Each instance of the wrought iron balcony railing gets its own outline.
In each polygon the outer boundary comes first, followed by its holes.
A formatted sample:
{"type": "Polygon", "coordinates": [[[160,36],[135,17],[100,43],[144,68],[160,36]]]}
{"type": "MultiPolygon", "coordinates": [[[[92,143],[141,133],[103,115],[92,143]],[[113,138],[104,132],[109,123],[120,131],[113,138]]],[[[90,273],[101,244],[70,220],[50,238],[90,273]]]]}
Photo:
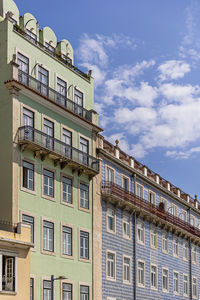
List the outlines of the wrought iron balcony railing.
{"type": "Polygon", "coordinates": [[[44,133],[32,127],[28,126],[23,126],[18,129],[18,140],[19,144],[24,144],[31,145],[36,150],[45,150],[46,154],[50,157],[56,161],[59,159],[67,162],[67,164],[78,164],[81,168],[86,169],[90,169],[92,172],[97,173],[99,172],[99,160],[96,158],[73,147],[68,145],[63,142],[44,133]]]}
{"type": "Polygon", "coordinates": [[[196,237],[200,238],[200,230],[189,223],[184,221],[180,218],[175,216],[169,212],[165,211],[164,207],[160,206],[156,206],[152,204],[148,201],[140,197],[135,194],[124,189],[120,186],[114,183],[110,182],[103,182],[102,185],[102,191],[103,195],[105,195],[119,198],[130,203],[139,208],[151,214],[155,215],[166,222],[168,222],[188,232],[193,235],[198,236],[196,237]]]}
{"type": "Polygon", "coordinates": [[[62,56],[57,53],[55,52],[57,51],[51,51],[49,48],[38,41],[37,38],[33,38],[33,36],[29,36],[31,35],[27,32],[21,29],[18,25],[14,25],[14,31],[22,35],[23,36],[32,43],[38,46],[50,54],[57,59],[61,61],[71,69],[78,74],[88,79],[90,78],[87,74],[83,72],[79,69],[73,65],[71,59],[65,56],[62,57],[62,56]]]}
{"type": "Polygon", "coordinates": [[[9,276],[11,277],[4,275],[2,277],[2,290],[5,291],[15,291],[15,276],[9,276]]]}
{"type": "Polygon", "coordinates": [[[90,122],[92,122],[92,112],[88,110],[77,104],[63,95],[54,90],[38,80],[26,73],[20,70],[18,70],[18,79],[21,83],[39,93],[43,96],[58,104],[71,111],[77,115],[85,119],[90,122]]]}

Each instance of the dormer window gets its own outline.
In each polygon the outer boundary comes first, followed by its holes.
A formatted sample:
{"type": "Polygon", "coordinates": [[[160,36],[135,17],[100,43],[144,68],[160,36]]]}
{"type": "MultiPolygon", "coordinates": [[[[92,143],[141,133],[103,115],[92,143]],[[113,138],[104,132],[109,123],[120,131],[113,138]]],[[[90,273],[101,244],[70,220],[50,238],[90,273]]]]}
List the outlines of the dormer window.
{"type": "Polygon", "coordinates": [[[25,29],[26,36],[31,42],[36,44],[37,40],[37,35],[32,32],[31,30],[25,29]]]}
{"type": "Polygon", "coordinates": [[[61,54],[62,59],[64,59],[67,63],[72,64],[72,59],[67,56],[63,54],[61,54]]]}
{"type": "Polygon", "coordinates": [[[52,54],[56,53],[55,52],[55,48],[49,44],[50,43],[45,42],[45,46],[46,50],[47,50],[52,54]]]}

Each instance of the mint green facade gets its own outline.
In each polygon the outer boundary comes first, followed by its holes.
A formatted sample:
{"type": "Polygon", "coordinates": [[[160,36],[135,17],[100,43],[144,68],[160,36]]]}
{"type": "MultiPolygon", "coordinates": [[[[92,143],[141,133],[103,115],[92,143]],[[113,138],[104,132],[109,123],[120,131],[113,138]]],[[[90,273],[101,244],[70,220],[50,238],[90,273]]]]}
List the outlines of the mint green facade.
{"type": "MultiPolygon", "coordinates": [[[[4,202],[1,206],[0,219],[7,219],[12,222],[21,222],[23,213],[34,217],[34,228],[35,246],[31,253],[31,275],[34,279],[34,299],[43,299],[43,279],[49,280],[51,275],[57,276],[64,276],[73,287],[73,299],[80,299],[80,285],[84,285],[89,287],[90,300],[93,300],[93,238],[92,225],[93,219],[92,215],[93,207],[93,177],[98,171],[93,172],[88,168],[83,168],[78,164],[71,165],[66,163],[62,168],[59,162],[60,156],[56,154],[58,159],[52,159],[47,150],[44,155],[40,155],[37,144],[37,152],[34,145],[19,145],[18,140],[19,129],[23,125],[23,107],[34,113],[34,128],[43,133],[44,117],[54,123],[54,138],[62,142],[62,128],[66,128],[72,132],[72,146],[78,150],[80,146],[80,136],[89,141],[89,155],[96,157],[95,148],[95,137],[100,130],[98,126],[98,115],[93,111],[94,101],[94,95],[93,78],[79,73],[76,69],[69,65],[64,64],[62,60],[54,56],[45,49],[29,40],[23,33],[26,28],[37,35],[37,41],[44,45],[46,41],[55,49],[56,53],[63,54],[73,61],[73,49],[67,40],[58,43],[55,34],[50,28],[46,27],[40,31],[36,19],[29,13],[20,18],[18,10],[13,1],[0,0],[0,65],[1,69],[0,76],[0,124],[1,128],[0,135],[1,143],[0,156],[2,169],[0,173],[0,188],[4,202]],[[20,84],[16,75],[18,71],[17,58],[19,52],[29,59],[29,76],[38,79],[38,65],[49,71],[49,87],[56,91],[57,77],[67,82],[67,97],[73,101],[75,88],[83,93],[83,107],[91,113],[91,122],[49,101],[35,90],[20,84]],[[43,252],[43,219],[54,223],[54,253],[43,252]],[[72,228],[73,244],[72,257],[62,257],[62,225],[66,225],[72,228]],[[34,165],[34,192],[23,187],[22,163],[24,159],[34,165]],[[43,168],[49,169],[54,172],[54,197],[47,198],[43,194],[43,168]],[[62,200],[62,175],[73,179],[73,205],[67,205],[62,200]],[[89,260],[80,259],[80,240],[79,235],[81,229],[89,234],[89,260]],[[80,182],[89,186],[89,209],[80,209],[80,182]],[[17,23],[17,28],[23,31],[14,30],[14,19],[17,23]],[[14,14],[7,14],[10,10],[14,14]]],[[[55,299],[62,299],[62,282],[55,281],[55,299]]]]}

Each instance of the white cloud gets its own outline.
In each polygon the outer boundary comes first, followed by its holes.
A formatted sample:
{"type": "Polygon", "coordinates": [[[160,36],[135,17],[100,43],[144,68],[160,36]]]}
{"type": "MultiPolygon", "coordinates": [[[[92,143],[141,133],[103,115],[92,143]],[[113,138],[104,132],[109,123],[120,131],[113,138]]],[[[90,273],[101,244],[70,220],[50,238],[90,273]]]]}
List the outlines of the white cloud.
{"type": "Polygon", "coordinates": [[[190,72],[190,65],[187,63],[183,61],[173,60],[169,60],[162,64],[158,67],[158,71],[160,72],[159,78],[161,81],[170,80],[181,78],[183,78],[186,73],[190,72]]]}
{"type": "Polygon", "coordinates": [[[168,100],[170,100],[180,102],[189,102],[193,101],[193,97],[199,95],[200,95],[200,87],[198,86],[193,86],[189,84],[187,85],[179,85],[171,83],[166,83],[168,84],[162,84],[159,89],[160,93],[168,100]]]}
{"type": "Polygon", "coordinates": [[[200,153],[200,147],[194,147],[190,149],[185,151],[175,151],[177,150],[172,151],[168,151],[166,152],[166,156],[173,158],[180,159],[187,159],[192,155],[198,153],[200,153]]]}

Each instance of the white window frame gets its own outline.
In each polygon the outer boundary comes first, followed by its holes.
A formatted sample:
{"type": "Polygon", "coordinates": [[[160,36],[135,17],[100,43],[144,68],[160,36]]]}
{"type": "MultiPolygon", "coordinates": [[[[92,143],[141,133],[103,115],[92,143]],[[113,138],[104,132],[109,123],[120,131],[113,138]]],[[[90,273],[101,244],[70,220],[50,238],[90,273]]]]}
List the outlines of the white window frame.
{"type": "Polygon", "coordinates": [[[136,183],[136,195],[141,198],[144,198],[144,186],[141,184],[137,182],[136,183]],[[138,188],[141,189],[141,195],[139,195],[138,190],[138,188]]]}
{"type": "Polygon", "coordinates": [[[107,280],[112,281],[116,281],[116,252],[110,250],[106,250],[106,276],[107,280]],[[109,276],[108,273],[108,262],[109,260],[111,261],[109,258],[108,260],[108,255],[111,254],[114,256],[114,260],[111,262],[113,262],[113,266],[114,270],[113,271],[114,277],[109,276]]]}
{"type": "Polygon", "coordinates": [[[123,237],[126,239],[130,239],[131,237],[131,221],[130,223],[131,216],[125,213],[124,212],[122,219],[122,225],[123,229],[122,227],[123,233],[123,237]],[[129,232],[128,236],[124,229],[126,228],[126,231],[128,227],[129,228],[129,232]],[[126,219],[127,217],[128,221],[126,219]]]}
{"type": "Polygon", "coordinates": [[[151,190],[149,190],[149,203],[152,205],[156,206],[156,193],[151,190]],[[151,203],[151,199],[150,194],[153,194],[154,196],[154,201],[153,202],[155,203],[151,203]]]}
{"type": "Polygon", "coordinates": [[[138,260],[137,263],[137,283],[138,287],[146,288],[145,287],[145,261],[141,260],[138,260]],[[139,271],[140,273],[139,268],[139,263],[143,264],[144,268],[143,266],[144,277],[143,280],[144,282],[143,283],[139,282],[139,271]]]}
{"type": "Polygon", "coordinates": [[[165,293],[169,293],[169,272],[168,268],[162,267],[162,291],[165,293]],[[163,286],[163,277],[164,271],[167,271],[167,288],[166,290],[163,286]]]}
{"type": "Polygon", "coordinates": [[[173,216],[177,217],[177,214],[178,210],[177,205],[173,204],[171,204],[171,210],[169,210],[173,216]]]}
{"type": "Polygon", "coordinates": [[[197,277],[192,276],[192,298],[197,299],[198,295],[198,281],[197,277]],[[193,280],[196,280],[196,295],[194,295],[194,287],[193,280]]]}
{"type": "Polygon", "coordinates": [[[197,246],[193,244],[191,247],[191,254],[192,262],[193,264],[197,264],[197,246]]]}
{"type": "Polygon", "coordinates": [[[178,237],[174,235],[172,240],[172,244],[173,256],[177,258],[179,257],[179,239],[178,237]],[[175,253],[175,247],[177,247],[177,251],[178,253],[175,253]],[[175,242],[178,241],[177,243],[175,242]]]}
{"type": "Polygon", "coordinates": [[[106,224],[107,232],[114,234],[116,233],[116,213],[115,208],[112,208],[114,207],[108,205],[107,207],[106,214],[106,224]],[[113,230],[109,228],[109,224],[108,219],[111,218],[112,218],[113,222],[113,230]],[[110,214],[111,210],[113,213],[113,215],[110,214]]]}
{"type": "Polygon", "coordinates": [[[190,225],[194,227],[195,227],[195,216],[191,215],[190,216],[190,225]]]}
{"type": "Polygon", "coordinates": [[[145,222],[141,220],[138,219],[137,222],[137,242],[142,245],[145,245],[145,222]],[[140,230],[142,239],[139,238],[139,234],[138,233],[140,230]]]}
{"type": "Polygon", "coordinates": [[[3,292],[8,292],[5,290],[3,290],[2,283],[2,276],[3,278],[2,272],[3,272],[2,268],[3,260],[3,256],[6,256],[14,259],[15,260],[14,263],[14,275],[15,273],[14,282],[15,286],[14,287],[14,291],[7,291],[9,292],[7,293],[12,292],[16,293],[18,289],[18,258],[15,253],[10,252],[8,253],[0,252],[0,293],[3,292]]]}
{"type": "Polygon", "coordinates": [[[151,225],[150,228],[150,247],[153,249],[157,250],[157,227],[153,225],[151,225]],[[155,238],[155,245],[152,244],[152,236],[154,240],[155,238]]]}
{"type": "Polygon", "coordinates": [[[188,274],[184,274],[183,272],[183,295],[184,297],[188,297],[189,295],[189,278],[188,274]],[[184,293],[184,285],[185,281],[187,284],[187,293],[188,294],[184,293]],[[184,280],[184,277],[187,277],[187,281],[184,280]]]}
{"type": "Polygon", "coordinates": [[[180,279],[179,272],[174,270],[173,271],[173,294],[175,295],[179,295],[180,289],[180,279]],[[178,291],[175,290],[175,286],[174,282],[175,278],[175,274],[179,275],[178,276],[177,278],[178,282],[178,291]]]}
{"type": "Polygon", "coordinates": [[[184,261],[188,261],[189,253],[189,248],[188,241],[187,240],[183,240],[183,259],[184,261]],[[187,251],[187,257],[185,257],[184,252],[187,251]],[[187,247],[184,246],[187,245],[187,247]]]}
{"type": "Polygon", "coordinates": [[[153,264],[150,264],[150,285],[152,290],[158,290],[158,269],[157,265],[153,264]],[[152,283],[152,276],[151,278],[152,271],[152,267],[155,267],[156,268],[155,277],[156,282],[156,286],[153,286],[152,283]]]}
{"type": "Polygon", "coordinates": [[[132,266],[131,261],[131,257],[129,256],[123,255],[123,282],[125,284],[131,284],[131,264],[132,266]],[[129,280],[126,280],[125,277],[125,272],[126,274],[125,270],[125,266],[127,266],[128,269],[129,267],[129,280]],[[126,264],[124,261],[126,259],[130,260],[129,261],[129,264],[126,264]]]}
{"type": "Polygon", "coordinates": [[[168,254],[169,250],[168,240],[168,232],[164,231],[162,233],[162,252],[166,254],[168,254]],[[167,250],[165,249],[164,249],[163,245],[164,247],[164,243],[166,239],[167,246],[167,250]],[[167,238],[164,237],[166,237],[167,235],[167,238]]]}

